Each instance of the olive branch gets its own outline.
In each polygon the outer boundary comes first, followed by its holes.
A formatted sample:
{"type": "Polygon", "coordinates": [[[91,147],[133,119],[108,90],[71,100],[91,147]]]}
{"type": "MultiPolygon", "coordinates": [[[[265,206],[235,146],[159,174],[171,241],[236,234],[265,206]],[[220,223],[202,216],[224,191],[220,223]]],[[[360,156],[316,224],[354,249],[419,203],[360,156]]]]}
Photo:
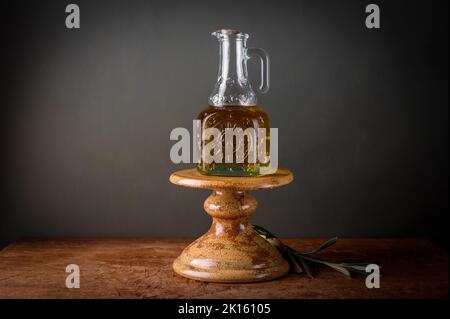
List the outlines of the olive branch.
{"type": "Polygon", "coordinates": [[[352,273],[367,275],[366,266],[372,263],[364,262],[339,262],[339,263],[327,261],[310,256],[316,253],[332,246],[337,242],[338,237],[334,237],[329,239],[316,248],[308,252],[299,252],[284,244],[274,235],[267,230],[257,225],[252,225],[255,232],[279,250],[285,259],[289,262],[291,270],[298,274],[306,273],[309,278],[314,278],[313,264],[319,264],[327,266],[345,275],[350,277],[352,273]]]}

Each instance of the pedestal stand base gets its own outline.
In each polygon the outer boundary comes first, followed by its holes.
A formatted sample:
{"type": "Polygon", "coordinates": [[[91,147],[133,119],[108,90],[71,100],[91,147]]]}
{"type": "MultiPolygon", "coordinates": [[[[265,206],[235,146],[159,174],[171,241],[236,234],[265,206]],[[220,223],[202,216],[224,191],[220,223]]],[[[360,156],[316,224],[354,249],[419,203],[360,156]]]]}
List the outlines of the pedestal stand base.
{"type": "Polygon", "coordinates": [[[208,232],[185,248],[182,253],[173,263],[174,271],[180,275],[192,279],[210,282],[236,283],[253,282],[275,279],[286,274],[289,270],[289,266],[277,249],[255,233],[249,220],[250,216],[255,210],[257,206],[256,200],[246,190],[251,190],[271,188],[289,183],[293,178],[291,173],[286,170],[279,170],[275,175],[248,178],[242,177],[229,177],[203,176],[193,169],[181,171],[173,174],[170,179],[175,184],[192,187],[213,189],[213,193],[205,201],[204,208],[213,218],[213,223],[208,232]]]}

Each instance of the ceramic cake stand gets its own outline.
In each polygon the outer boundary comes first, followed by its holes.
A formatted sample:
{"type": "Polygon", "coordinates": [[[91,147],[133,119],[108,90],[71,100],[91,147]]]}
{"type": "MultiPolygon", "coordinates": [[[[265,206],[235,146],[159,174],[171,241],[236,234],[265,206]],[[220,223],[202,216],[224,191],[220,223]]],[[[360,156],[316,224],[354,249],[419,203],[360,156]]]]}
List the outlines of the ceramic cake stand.
{"type": "Polygon", "coordinates": [[[292,173],[285,169],[279,169],[275,174],[256,177],[233,177],[211,176],[202,175],[195,169],[189,169],[176,172],[170,176],[170,181],[176,185],[214,190],[204,203],[204,209],[214,219],[208,232],[186,247],[178,258],[173,262],[173,268],[177,274],[193,279],[210,282],[222,282],[226,283],[251,282],[270,280],[285,275],[288,271],[289,265],[282,257],[278,250],[257,234],[252,228],[250,221],[250,217],[257,207],[257,201],[247,191],[269,189],[290,183],[293,179],[292,173]]]}

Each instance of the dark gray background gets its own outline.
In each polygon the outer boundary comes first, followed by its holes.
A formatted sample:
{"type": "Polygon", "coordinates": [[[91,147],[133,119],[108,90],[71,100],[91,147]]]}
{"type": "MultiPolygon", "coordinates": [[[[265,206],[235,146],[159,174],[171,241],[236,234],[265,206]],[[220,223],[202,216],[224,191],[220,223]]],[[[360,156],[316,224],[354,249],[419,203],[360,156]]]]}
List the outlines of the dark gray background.
{"type": "MultiPolygon", "coordinates": [[[[177,187],[168,182],[169,173],[186,166],[171,164],[169,133],[175,127],[191,127],[193,119],[206,104],[216,78],[218,62],[218,42],[208,34],[219,28],[235,28],[250,34],[249,46],[266,48],[271,57],[271,91],[259,98],[259,103],[270,115],[272,127],[278,127],[280,134],[280,165],[291,169],[296,175],[295,183],[279,189],[254,193],[260,205],[253,221],[284,237],[387,237],[426,236],[448,245],[448,2],[373,1],[381,6],[381,30],[368,30],[364,26],[366,1],[202,1],[76,1],[81,10],[81,30],[65,29],[65,7],[70,1],[14,1],[2,4],[1,59],[2,196],[0,222],[0,246],[24,236],[54,237],[85,236],[197,236],[208,228],[210,220],[201,207],[208,191],[177,187]]],[[[259,76],[257,63],[251,62],[250,73],[255,86],[259,76]]]]}

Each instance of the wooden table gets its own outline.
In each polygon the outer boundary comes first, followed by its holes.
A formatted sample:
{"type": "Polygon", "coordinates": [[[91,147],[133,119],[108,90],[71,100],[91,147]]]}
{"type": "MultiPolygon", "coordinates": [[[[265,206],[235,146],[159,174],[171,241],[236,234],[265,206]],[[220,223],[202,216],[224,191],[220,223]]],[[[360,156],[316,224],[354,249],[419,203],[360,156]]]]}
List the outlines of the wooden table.
{"type": "MultiPolygon", "coordinates": [[[[349,278],[331,269],[321,268],[314,279],[293,274],[268,282],[245,284],[229,284],[207,283],[186,279],[175,274],[172,269],[172,262],[191,240],[177,239],[56,239],[54,240],[26,240],[17,242],[0,251],[0,298],[448,298],[448,253],[437,247],[427,240],[415,239],[340,239],[336,245],[320,253],[321,257],[336,260],[353,258],[374,261],[381,265],[381,287],[377,289],[366,289],[364,276],[349,278]],[[68,264],[77,264],[80,268],[80,289],[68,289],[65,285],[66,275],[65,269],[68,264]]],[[[284,241],[296,249],[307,250],[317,246],[322,240],[307,240],[293,239],[284,241]]]]}

